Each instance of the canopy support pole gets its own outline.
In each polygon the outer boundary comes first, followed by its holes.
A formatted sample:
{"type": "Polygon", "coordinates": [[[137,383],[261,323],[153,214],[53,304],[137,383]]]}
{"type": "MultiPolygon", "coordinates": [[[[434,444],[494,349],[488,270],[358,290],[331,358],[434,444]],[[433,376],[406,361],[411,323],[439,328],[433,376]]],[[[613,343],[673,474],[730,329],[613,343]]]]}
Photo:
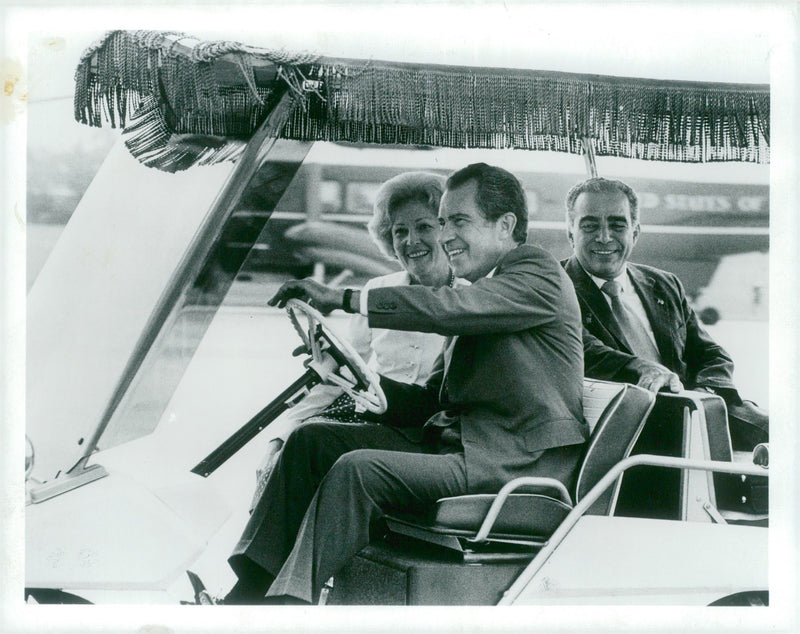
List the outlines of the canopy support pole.
{"type": "Polygon", "coordinates": [[[581,143],[583,150],[583,155],[586,167],[588,178],[597,178],[598,174],[596,164],[594,149],[590,137],[581,137],[581,143]]]}

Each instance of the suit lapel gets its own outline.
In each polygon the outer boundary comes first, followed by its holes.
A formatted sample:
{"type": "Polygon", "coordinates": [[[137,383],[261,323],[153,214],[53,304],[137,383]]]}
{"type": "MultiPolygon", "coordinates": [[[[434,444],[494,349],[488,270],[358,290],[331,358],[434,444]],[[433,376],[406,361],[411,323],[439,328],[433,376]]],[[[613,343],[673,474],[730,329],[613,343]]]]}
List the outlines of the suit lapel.
{"type": "MultiPolygon", "coordinates": [[[[474,341],[472,338],[468,337],[461,341],[459,336],[447,336],[443,345],[442,363],[443,373],[442,382],[439,394],[440,402],[445,403],[449,402],[449,377],[452,360],[457,348],[462,350],[461,355],[466,346],[473,345],[470,341],[474,341]]],[[[504,264],[515,261],[519,256],[521,246],[517,247],[504,255],[498,263],[492,276],[496,276],[502,273],[504,264]]]]}
{"type": "Polygon", "coordinates": [[[447,336],[443,345],[442,364],[443,362],[443,377],[439,395],[440,402],[445,403],[449,402],[448,391],[448,375],[454,351],[458,337],[456,336],[447,336]]]}
{"type": "Polygon", "coordinates": [[[662,362],[669,367],[673,347],[669,328],[670,320],[666,310],[667,305],[665,293],[657,279],[649,275],[634,265],[628,262],[628,271],[633,287],[641,301],[648,318],[662,362]]]}
{"type": "Polygon", "coordinates": [[[579,299],[586,311],[583,317],[584,324],[589,332],[605,331],[607,338],[614,340],[623,351],[631,353],[630,346],[620,329],[619,325],[601,291],[575,258],[571,257],[567,261],[565,268],[572,281],[579,299]]]}

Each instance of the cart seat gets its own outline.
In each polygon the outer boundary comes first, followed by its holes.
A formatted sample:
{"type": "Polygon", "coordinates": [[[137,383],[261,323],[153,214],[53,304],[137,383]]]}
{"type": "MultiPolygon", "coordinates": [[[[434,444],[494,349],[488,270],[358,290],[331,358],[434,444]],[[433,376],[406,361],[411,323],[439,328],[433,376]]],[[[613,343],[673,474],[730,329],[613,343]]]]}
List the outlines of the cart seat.
{"type": "MultiPolygon", "coordinates": [[[[439,499],[426,515],[392,515],[386,519],[391,531],[462,551],[473,550],[474,544],[504,542],[532,547],[541,546],[573,508],[573,498],[560,481],[542,477],[520,477],[508,483],[496,494],[473,494],[439,499]]],[[[633,385],[585,379],[584,384],[584,416],[590,428],[590,437],[581,460],[574,493],[574,499],[577,503],[607,472],[612,466],[629,455],[655,400],[653,393],[633,385]]],[[[592,514],[612,514],[619,488],[619,480],[588,511],[592,514]]]]}

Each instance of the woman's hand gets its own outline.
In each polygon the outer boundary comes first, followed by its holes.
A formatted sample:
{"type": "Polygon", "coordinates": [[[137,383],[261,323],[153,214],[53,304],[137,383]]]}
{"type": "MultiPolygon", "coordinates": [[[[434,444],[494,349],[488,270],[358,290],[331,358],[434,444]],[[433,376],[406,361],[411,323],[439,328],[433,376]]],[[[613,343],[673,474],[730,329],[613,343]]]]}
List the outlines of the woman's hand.
{"type": "Polygon", "coordinates": [[[305,301],[325,315],[333,310],[342,308],[344,289],[331,288],[310,279],[292,280],[284,283],[272,298],[267,303],[272,306],[284,307],[288,299],[298,299],[305,301]]]}

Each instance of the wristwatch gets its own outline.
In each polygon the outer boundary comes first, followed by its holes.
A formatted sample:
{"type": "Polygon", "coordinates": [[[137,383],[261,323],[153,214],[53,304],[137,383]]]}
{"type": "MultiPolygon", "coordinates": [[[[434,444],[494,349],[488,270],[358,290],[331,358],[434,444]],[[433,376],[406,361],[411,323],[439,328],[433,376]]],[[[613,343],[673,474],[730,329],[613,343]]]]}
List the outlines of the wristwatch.
{"type": "Polygon", "coordinates": [[[353,309],[351,305],[352,303],[353,289],[348,288],[343,291],[342,309],[346,312],[352,314],[353,314],[359,311],[353,309]]]}

